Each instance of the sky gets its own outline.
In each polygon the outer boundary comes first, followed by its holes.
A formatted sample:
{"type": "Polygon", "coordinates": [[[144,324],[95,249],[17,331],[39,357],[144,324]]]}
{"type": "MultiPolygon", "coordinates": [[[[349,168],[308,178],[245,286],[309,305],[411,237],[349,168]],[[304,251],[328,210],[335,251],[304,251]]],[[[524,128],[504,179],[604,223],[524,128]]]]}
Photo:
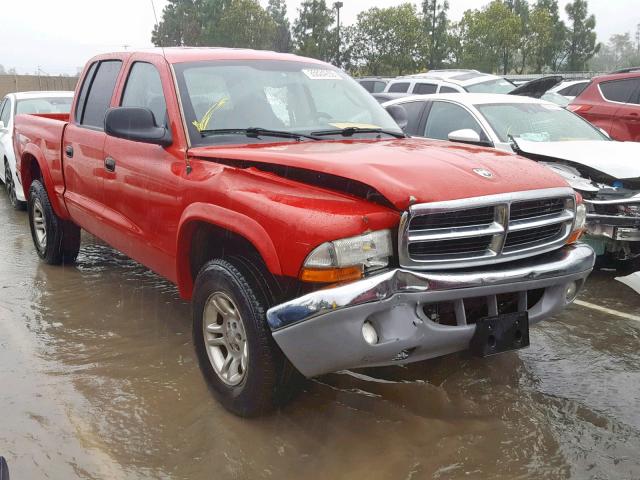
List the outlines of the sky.
{"type": "MultiPolygon", "coordinates": [[[[151,31],[155,22],[150,0],[1,0],[0,5],[0,64],[7,69],[14,67],[20,73],[35,73],[38,69],[45,74],[75,74],[88,58],[95,54],[127,48],[146,48],[150,46],[151,31]]],[[[636,27],[640,22],[640,0],[589,0],[589,12],[596,14],[598,41],[606,41],[612,34],[628,32],[635,36],[636,27]]],[[[372,7],[387,7],[401,4],[404,0],[343,0],[344,6],[341,11],[341,23],[350,24],[354,22],[359,11],[372,7]]],[[[484,6],[490,0],[450,0],[450,18],[458,20],[465,10],[484,6]]],[[[289,15],[292,21],[302,0],[287,0],[289,15]]],[[[167,0],[153,0],[159,17],[167,0]]],[[[568,0],[559,0],[562,12],[568,0]]],[[[265,7],[268,0],[259,0],[265,7]]]]}

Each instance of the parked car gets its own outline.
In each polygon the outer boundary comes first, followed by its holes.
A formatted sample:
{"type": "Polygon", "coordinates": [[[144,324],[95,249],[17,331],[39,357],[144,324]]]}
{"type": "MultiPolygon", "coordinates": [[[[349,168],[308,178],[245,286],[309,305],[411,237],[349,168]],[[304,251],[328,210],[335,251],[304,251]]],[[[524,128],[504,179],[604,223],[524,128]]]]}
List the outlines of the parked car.
{"type": "Polygon", "coordinates": [[[276,406],[287,395],[296,370],[309,377],[348,368],[405,364],[469,348],[480,356],[527,346],[529,326],[557,313],[574,299],[595,263],[593,249],[576,241],[583,231],[585,208],[581,200],[559,175],[532,162],[489,149],[407,138],[382,107],[348,75],[327,63],[286,54],[238,49],[169,49],[101,55],[89,61],[82,74],[68,121],[33,115],[17,115],[15,125],[19,169],[28,198],[30,226],[36,252],[49,265],[75,260],[80,247],[81,227],[175,283],[182,297],[192,301],[194,343],[202,371],[214,394],[228,410],[240,415],[258,415],[276,406]]]}
{"type": "Polygon", "coordinates": [[[562,76],[549,76],[527,82],[519,86],[515,85],[507,79],[494,75],[483,73],[476,70],[458,69],[445,69],[443,70],[433,70],[423,73],[396,78],[390,81],[385,88],[384,93],[424,94],[447,93],[496,93],[531,96],[538,98],[562,80],[562,76]]]}
{"type": "Polygon", "coordinates": [[[549,90],[548,93],[553,93],[561,95],[570,101],[574,99],[578,95],[587,87],[591,80],[588,79],[581,79],[579,80],[566,80],[561,82],[549,90]]]}
{"type": "Polygon", "coordinates": [[[50,114],[69,113],[74,92],[58,91],[41,91],[37,92],[27,92],[11,93],[5,96],[0,105],[0,162],[0,180],[4,183],[6,191],[12,206],[17,209],[25,208],[25,198],[19,176],[16,172],[16,165],[13,147],[13,120],[16,114],[25,113],[37,113],[50,114]]]}
{"type": "Polygon", "coordinates": [[[400,117],[406,119],[403,127],[407,133],[432,139],[485,146],[508,152],[514,152],[542,163],[561,175],[583,197],[588,209],[587,218],[587,240],[597,253],[618,261],[632,261],[625,266],[634,269],[634,259],[640,258],[640,160],[640,144],[613,141],[598,129],[578,116],[554,104],[533,98],[486,94],[440,95],[406,97],[382,104],[398,117],[398,106],[404,110],[400,117]]]}
{"type": "Polygon", "coordinates": [[[608,133],[610,137],[616,140],[640,142],[640,68],[624,70],[592,79],[591,83],[572,101],[568,108],[608,133]]]}
{"type": "Polygon", "coordinates": [[[384,91],[386,86],[391,79],[386,77],[364,77],[355,79],[361,85],[370,93],[379,93],[384,91]]]}

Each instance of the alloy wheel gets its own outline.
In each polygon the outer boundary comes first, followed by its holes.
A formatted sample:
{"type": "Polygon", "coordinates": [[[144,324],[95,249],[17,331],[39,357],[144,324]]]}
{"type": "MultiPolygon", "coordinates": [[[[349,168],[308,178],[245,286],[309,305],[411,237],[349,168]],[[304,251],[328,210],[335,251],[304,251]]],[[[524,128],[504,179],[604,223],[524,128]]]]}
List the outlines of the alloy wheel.
{"type": "Polygon", "coordinates": [[[45,221],[44,210],[41,203],[39,199],[35,198],[33,202],[32,210],[33,208],[32,217],[33,230],[35,233],[36,239],[39,249],[43,252],[46,250],[47,240],[46,224],[45,221]]]}
{"type": "Polygon", "coordinates": [[[7,162],[5,162],[5,185],[10,202],[12,206],[16,206],[17,202],[16,192],[15,191],[15,187],[12,176],[11,171],[7,162]]]}
{"type": "Polygon", "coordinates": [[[209,360],[219,378],[226,384],[232,386],[240,384],[246,376],[248,356],[248,345],[243,321],[237,306],[229,296],[222,292],[214,292],[208,297],[203,314],[203,336],[209,360]]]}

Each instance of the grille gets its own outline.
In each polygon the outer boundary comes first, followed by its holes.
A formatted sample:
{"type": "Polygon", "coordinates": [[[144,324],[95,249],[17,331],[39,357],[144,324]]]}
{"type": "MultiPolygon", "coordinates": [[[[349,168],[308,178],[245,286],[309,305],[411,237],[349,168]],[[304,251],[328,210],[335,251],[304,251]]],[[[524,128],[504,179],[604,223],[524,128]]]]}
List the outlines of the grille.
{"type": "Polygon", "coordinates": [[[414,243],[409,246],[409,251],[412,256],[422,256],[456,254],[472,254],[480,252],[484,252],[488,249],[493,237],[490,236],[477,237],[427,242],[414,243]]]}
{"type": "Polygon", "coordinates": [[[398,245],[400,265],[407,268],[420,269],[459,268],[511,260],[533,255],[554,249],[563,244],[570,233],[575,215],[575,200],[571,189],[561,188],[482,197],[429,204],[413,205],[404,215],[399,231],[398,245]]]}
{"type": "Polygon", "coordinates": [[[495,209],[491,206],[476,208],[467,210],[463,210],[444,213],[436,213],[431,215],[419,216],[412,218],[410,228],[410,230],[418,230],[432,228],[446,228],[461,227],[483,225],[489,225],[494,221],[495,209]]]}
{"type": "Polygon", "coordinates": [[[507,236],[504,248],[506,250],[510,248],[520,247],[541,242],[552,240],[561,234],[563,230],[562,224],[556,224],[508,233],[507,236]]]}
{"type": "Polygon", "coordinates": [[[565,200],[558,198],[553,199],[547,199],[513,203],[511,206],[511,211],[510,218],[512,221],[549,215],[557,215],[565,209],[565,200]]]}

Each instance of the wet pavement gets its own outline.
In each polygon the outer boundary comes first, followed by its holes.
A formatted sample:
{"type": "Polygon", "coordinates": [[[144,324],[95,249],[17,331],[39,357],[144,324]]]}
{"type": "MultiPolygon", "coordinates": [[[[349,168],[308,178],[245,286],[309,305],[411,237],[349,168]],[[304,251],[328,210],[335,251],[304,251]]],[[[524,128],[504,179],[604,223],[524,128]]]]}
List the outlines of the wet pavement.
{"type": "MultiPolygon", "coordinates": [[[[247,421],[228,414],[210,395],[199,371],[191,343],[189,305],[180,300],[174,287],[148,270],[86,235],[76,266],[50,268],[39,261],[33,249],[25,212],[14,212],[0,190],[0,454],[7,458],[13,479],[138,479],[143,478],[214,479],[334,479],[583,478],[640,479],[640,322],[575,305],[555,319],[532,328],[530,349],[481,360],[460,354],[407,366],[336,373],[306,383],[297,400],[271,417],[247,421]]],[[[640,295],[615,280],[612,272],[596,272],[590,278],[581,300],[626,313],[640,315],[640,295]]]]}

